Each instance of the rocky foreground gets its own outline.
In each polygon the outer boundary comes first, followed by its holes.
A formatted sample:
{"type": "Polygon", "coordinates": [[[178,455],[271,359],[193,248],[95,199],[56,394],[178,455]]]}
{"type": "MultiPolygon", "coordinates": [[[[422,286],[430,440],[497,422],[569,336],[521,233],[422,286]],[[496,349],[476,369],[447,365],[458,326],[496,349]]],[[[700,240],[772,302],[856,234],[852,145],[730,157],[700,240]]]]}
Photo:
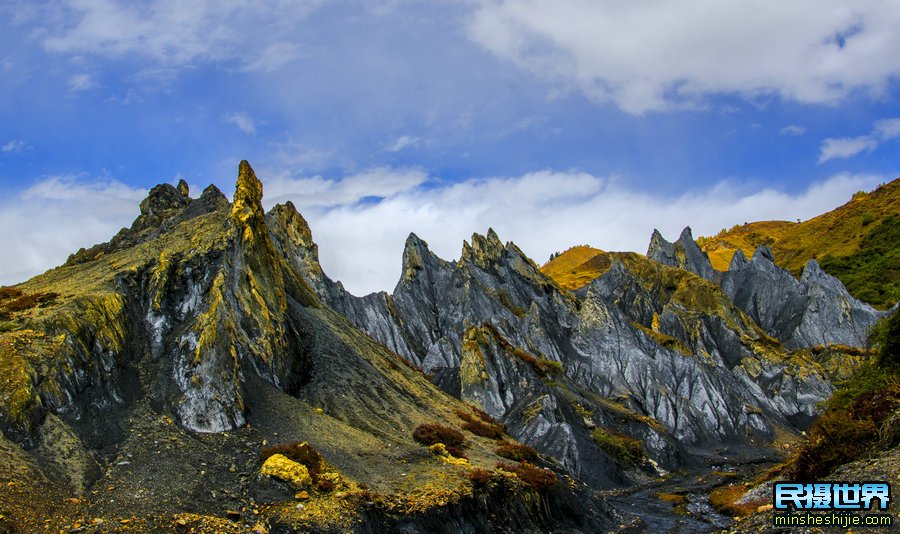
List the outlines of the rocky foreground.
{"type": "MultiPolygon", "coordinates": [[[[799,280],[775,265],[768,250],[760,247],[750,260],[736,252],[728,272],[715,271],[687,231],[673,244],[654,234],[648,254],[607,253],[594,281],[576,291],[565,290],[511,243],[503,243],[493,230],[465,242],[458,262],[439,259],[413,234],[403,252],[403,275],[393,292],[355,297],[322,271],[309,226],[290,203],[262,211],[262,184],[243,161],[231,203],[212,185],[194,199],[185,184],[156,186],[141,204],[141,216],[109,242],[73,254],[66,264],[0,293],[0,520],[7,530],[142,531],[178,529],[215,532],[357,531],[362,532],[588,532],[660,526],[624,496],[674,479],[670,473],[693,473],[700,487],[714,486],[704,474],[733,471],[736,465],[776,460],[795,444],[839,379],[847,377],[869,357],[865,344],[870,327],[884,314],[853,298],[839,282],[810,261],[799,280]]],[[[677,522],[674,501],[661,499],[674,527],[689,531],[725,528],[731,518],[696,512],[689,523],[677,522]]]]}

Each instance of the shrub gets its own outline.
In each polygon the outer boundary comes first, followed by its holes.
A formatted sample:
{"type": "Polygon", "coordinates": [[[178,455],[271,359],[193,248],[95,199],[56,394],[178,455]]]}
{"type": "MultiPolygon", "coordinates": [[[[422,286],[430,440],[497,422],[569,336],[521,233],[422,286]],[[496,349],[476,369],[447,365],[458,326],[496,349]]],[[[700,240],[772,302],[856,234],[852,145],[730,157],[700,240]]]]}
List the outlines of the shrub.
{"type": "Polygon", "coordinates": [[[601,428],[595,428],[592,433],[592,437],[602,450],[617,461],[633,465],[638,465],[643,462],[646,456],[642,443],[638,440],[622,434],[601,428]]]}
{"type": "Polygon", "coordinates": [[[26,294],[14,288],[1,288],[4,290],[13,290],[2,292],[7,296],[0,299],[0,311],[5,312],[4,316],[8,317],[9,313],[27,310],[35,307],[39,305],[44,306],[52,302],[60,296],[56,293],[52,292],[42,292],[26,294]]]}
{"type": "Polygon", "coordinates": [[[536,462],[538,459],[538,452],[534,449],[528,446],[518,443],[507,441],[499,441],[497,444],[496,454],[500,456],[511,460],[518,461],[536,462]]]}
{"type": "Polygon", "coordinates": [[[421,424],[414,430],[412,436],[415,441],[426,446],[430,446],[439,443],[443,443],[450,454],[458,458],[466,458],[465,453],[462,451],[470,446],[462,433],[454,429],[446,427],[436,423],[429,424],[421,424]]]}
{"type": "Polygon", "coordinates": [[[12,332],[19,328],[16,323],[10,322],[4,320],[0,322],[0,333],[12,332]]]}
{"type": "Polygon", "coordinates": [[[878,348],[878,364],[882,367],[900,367],[900,312],[895,312],[889,316],[878,321],[871,331],[869,338],[869,344],[878,348]]]}
{"type": "Polygon", "coordinates": [[[475,420],[476,421],[467,422],[462,425],[463,429],[468,431],[475,435],[482,437],[493,439],[500,439],[504,434],[504,429],[502,426],[475,420]]]}
{"type": "Polygon", "coordinates": [[[529,488],[538,491],[544,490],[556,483],[556,474],[552,471],[548,469],[539,468],[529,463],[525,462],[515,465],[506,464],[501,462],[496,465],[497,468],[514,474],[529,488]]]}
{"type": "Polygon", "coordinates": [[[14,299],[23,296],[24,294],[22,291],[14,287],[2,286],[0,289],[0,301],[4,301],[14,299]]]}
{"type": "Polygon", "coordinates": [[[469,470],[466,475],[472,483],[474,488],[479,489],[484,489],[490,486],[493,476],[490,470],[476,467],[469,470]]]}

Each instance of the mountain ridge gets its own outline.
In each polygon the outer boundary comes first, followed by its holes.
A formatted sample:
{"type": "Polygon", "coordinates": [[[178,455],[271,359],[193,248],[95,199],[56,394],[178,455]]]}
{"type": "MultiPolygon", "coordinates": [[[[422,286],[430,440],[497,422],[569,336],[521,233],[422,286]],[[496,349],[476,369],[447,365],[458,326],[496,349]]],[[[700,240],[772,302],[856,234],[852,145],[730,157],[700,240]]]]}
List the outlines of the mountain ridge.
{"type": "MultiPolygon", "coordinates": [[[[0,451],[11,461],[0,473],[15,484],[0,487],[0,504],[19,502],[37,480],[47,481],[47,506],[74,498],[50,523],[61,528],[110,517],[146,531],[191,523],[198,530],[441,531],[498,529],[595,531],[643,521],[602,495],[712,463],[751,462],[778,457],[799,438],[838,378],[846,377],[868,357],[859,336],[876,314],[856,305],[837,280],[811,267],[802,282],[775,266],[766,250],[720,277],[686,230],[674,245],[655,233],[648,256],[608,252],[588,258],[599,276],[574,292],[548,276],[512,242],[504,243],[493,229],[464,241],[458,261],[441,260],[415,233],[407,238],[402,257],[402,274],[394,290],[356,297],[323,272],[310,226],[290,202],[262,211],[263,184],[242,160],[232,203],[212,186],[193,200],[185,183],[152,188],[135,223],[106,242],[77,252],[64,265],[0,293],[9,326],[0,333],[0,451]],[[782,325],[781,303],[757,277],[770,271],[798,296],[809,321],[778,338],[764,324],[782,325]],[[324,463],[300,464],[290,483],[267,474],[261,462],[270,444],[289,455],[312,446],[324,463]],[[817,328],[834,332],[851,347],[814,345],[817,328]],[[764,309],[742,305],[742,294],[768,304],[764,309]],[[836,299],[836,307],[806,305],[817,298],[836,299]],[[446,441],[422,443],[422,427],[446,441]],[[297,492],[304,473],[317,485],[297,492]],[[848,320],[833,309],[860,310],[848,320]]],[[[46,519],[15,505],[12,520],[24,528],[46,519]]]]}

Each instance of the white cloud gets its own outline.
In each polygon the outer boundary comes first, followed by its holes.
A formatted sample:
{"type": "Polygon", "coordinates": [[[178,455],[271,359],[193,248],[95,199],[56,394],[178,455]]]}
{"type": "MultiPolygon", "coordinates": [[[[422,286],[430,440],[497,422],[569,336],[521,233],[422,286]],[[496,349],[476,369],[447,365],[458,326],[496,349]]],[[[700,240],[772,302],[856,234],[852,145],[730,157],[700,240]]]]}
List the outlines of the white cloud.
{"type": "Polygon", "coordinates": [[[418,143],[419,139],[417,137],[413,137],[406,135],[404,135],[399,137],[384,149],[390,152],[398,152],[408,147],[418,143]]]}
{"type": "Polygon", "coordinates": [[[91,75],[86,73],[82,73],[71,76],[69,80],[69,88],[70,92],[79,92],[88,90],[97,87],[97,84],[91,75]]]}
{"type": "Polygon", "coordinates": [[[0,148],[0,152],[8,154],[13,154],[22,152],[30,149],[31,147],[21,140],[16,139],[12,139],[9,141],[0,148]]]}
{"type": "Polygon", "coordinates": [[[877,137],[883,140],[888,140],[900,137],[900,118],[893,118],[889,119],[884,119],[876,122],[874,127],[873,134],[877,137]]]}
{"type": "Polygon", "coordinates": [[[55,176],[43,179],[25,190],[10,196],[0,203],[0,226],[5,230],[0,235],[0,247],[4,252],[0,257],[0,284],[17,283],[64,262],[69,255],[80,248],[107,241],[122,227],[129,225],[139,212],[138,205],[147,191],[132,188],[114,180],[85,182],[74,176],[55,176]]]}
{"type": "Polygon", "coordinates": [[[565,88],[576,88],[599,102],[610,101],[630,114],[700,105],[707,96],[722,93],[752,98],[770,94],[805,103],[835,103],[857,89],[880,94],[900,72],[900,11],[893,0],[848,3],[841,0],[762,0],[754,2],[722,2],[718,0],[699,0],[688,2],[593,0],[559,0],[551,3],[538,0],[480,0],[467,25],[470,38],[492,53],[565,88]]]}
{"type": "Polygon", "coordinates": [[[781,129],[780,132],[781,135],[792,136],[799,136],[804,134],[807,130],[806,128],[798,125],[788,125],[781,129]]]}
{"type": "MultiPolygon", "coordinates": [[[[853,193],[885,181],[881,176],[839,174],[813,185],[803,193],[791,194],[771,189],[749,191],[739,184],[723,183],[707,191],[686,193],[673,198],[632,191],[617,179],[596,177],[586,173],[541,171],[511,178],[476,179],[441,187],[430,181],[426,187],[414,184],[425,176],[397,178],[391,194],[382,202],[358,203],[359,198],[372,194],[364,180],[357,181],[352,195],[337,195],[331,187],[315,182],[295,182],[303,196],[266,181],[267,206],[277,201],[269,196],[274,188],[278,203],[291,198],[310,222],[325,271],[356,294],[392,289],[400,275],[402,247],[410,231],[427,241],[434,252],[446,259],[458,257],[462,242],[475,231],[482,233],[493,226],[504,240],[514,241],[535,261],[542,264],[551,252],[576,244],[588,243],[606,250],[630,250],[644,253],[654,227],[675,240],[684,226],[691,226],[695,236],[712,235],[724,228],[748,221],[777,219],[784,220],[806,219],[829,210],[849,200],[853,193]],[[322,207],[341,198],[348,198],[348,203],[322,207]],[[320,190],[330,200],[323,202],[316,200],[320,190]]],[[[377,172],[383,177],[397,170],[384,169],[377,172]]],[[[399,171],[405,177],[410,171],[399,171]]]]}
{"type": "Polygon", "coordinates": [[[862,136],[853,138],[828,138],[823,141],[820,148],[820,154],[818,162],[820,164],[833,159],[846,159],[865,151],[871,152],[878,146],[878,142],[870,136],[862,136]]]}
{"type": "Polygon", "coordinates": [[[354,206],[367,199],[388,199],[402,193],[409,192],[426,183],[428,176],[426,172],[418,168],[394,168],[380,167],[367,170],[338,179],[327,179],[320,176],[293,178],[286,174],[266,174],[270,171],[264,170],[259,174],[264,180],[265,203],[267,207],[291,199],[298,209],[317,208],[329,208],[337,206],[354,206]]]}
{"type": "Polygon", "coordinates": [[[222,118],[222,122],[226,124],[233,124],[246,134],[255,134],[256,128],[254,121],[246,113],[240,112],[228,113],[222,118]]]}
{"type": "Polygon", "coordinates": [[[237,0],[196,0],[189,2],[174,0],[154,0],[146,2],[130,2],[119,0],[64,0],[45,4],[38,8],[22,10],[18,22],[32,21],[39,24],[43,45],[48,51],[75,55],[86,54],[115,58],[132,55],[146,58],[152,62],[169,68],[187,66],[199,61],[236,61],[246,70],[265,70],[277,67],[298,57],[298,47],[288,40],[279,42],[279,36],[291,37],[294,24],[309,15],[321,2],[317,0],[302,1],[276,0],[261,8],[253,4],[237,0]]]}
{"type": "Polygon", "coordinates": [[[833,159],[846,159],[863,152],[871,152],[884,142],[900,137],[900,118],[891,118],[877,121],[874,125],[872,132],[868,135],[850,138],[827,138],[822,141],[818,163],[820,164],[833,159]]]}

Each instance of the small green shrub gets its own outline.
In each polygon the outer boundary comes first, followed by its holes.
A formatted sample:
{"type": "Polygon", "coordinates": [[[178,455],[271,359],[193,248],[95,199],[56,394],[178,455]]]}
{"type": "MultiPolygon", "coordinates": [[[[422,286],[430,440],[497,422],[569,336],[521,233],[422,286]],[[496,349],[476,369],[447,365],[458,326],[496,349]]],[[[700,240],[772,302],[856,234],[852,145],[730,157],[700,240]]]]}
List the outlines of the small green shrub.
{"type": "Polygon", "coordinates": [[[642,443],[638,440],[622,434],[598,427],[592,431],[592,437],[599,447],[611,457],[620,462],[632,465],[639,465],[647,458],[642,443]]]}
{"type": "Polygon", "coordinates": [[[880,367],[900,368],[900,312],[895,312],[889,316],[878,321],[873,327],[870,333],[869,340],[869,345],[877,347],[878,353],[878,363],[880,367]]]}

